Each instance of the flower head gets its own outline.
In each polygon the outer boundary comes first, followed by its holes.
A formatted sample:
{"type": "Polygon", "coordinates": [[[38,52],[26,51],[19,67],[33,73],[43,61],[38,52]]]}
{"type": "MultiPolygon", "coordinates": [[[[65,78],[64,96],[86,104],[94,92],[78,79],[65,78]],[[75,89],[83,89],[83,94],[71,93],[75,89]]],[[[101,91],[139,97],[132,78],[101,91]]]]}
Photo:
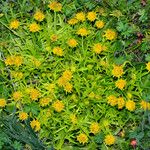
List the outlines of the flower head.
{"type": "Polygon", "coordinates": [[[48,105],[51,101],[51,99],[47,97],[43,97],[45,98],[41,98],[39,102],[41,104],[39,105],[43,107],[48,105]]]}
{"type": "Polygon", "coordinates": [[[77,20],[82,22],[85,21],[85,14],[82,12],[78,12],[80,13],[77,13],[75,17],[76,17],[77,20]]]}
{"type": "Polygon", "coordinates": [[[12,29],[17,29],[18,28],[20,23],[19,22],[18,20],[13,20],[12,22],[11,20],[9,27],[12,29]]]}
{"type": "Polygon", "coordinates": [[[6,105],[6,100],[2,98],[0,100],[0,107],[5,107],[6,105]]]}
{"type": "Polygon", "coordinates": [[[34,119],[34,120],[31,121],[30,124],[33,130],[34,129],[36,132],[39,131],[41,127],[40,128],[40,124],[39,121],[34,119]]]}
{"type": "Polygon", "coordinates": [[[82,133],[81,133],[77,136],[77,140],[80,141],[78,142],[84,144],[88,142],[88,138],[86,134],[82,133]]]}
{"type": "Polygon", "coordinates": [[[71,93],[73,89],[73,87],[71,83],[67,82],[64,86],[64,90],[69,93],[71,93]]]}
{"type": "Polygon", "coordinates": [[[57,12],[61,11],[62,7],[62,4],[56,1],[52,2],[47,6],[52,10],[57,12]]]}
{"type": "Polygon", "coordinates": [[[123,73],[123,69],[122,66],[114,65],[112,72],[112,75],[119,78],[120,77],[122,76],[124,72],[123,73]]]}
{"type": "Polygon", "coordinates": [[[80,28],[79,30],[78,28],[77,34],[81,36],[87,36],[88,34],[88,32],[86,28],[80,28]]]}
{"type": "Polygon", "coordinates": [[[113,106],[117,105],[117,101],[118,102],[116,97],[113,95],[109,95],[111,96],[108,96],[107,100],[108,98],[108,104],[111,104],[109,105],[113,106]]]}
{"type": "Polygon", "coordinates": [[[90,132],[94,134],[95,134],[99,133],[100,129],[100,127],[98,123],[97,122],[93,122],[90,126],[90,132]]]}
{"type": "Polygon", "coordinates": [[[114,30],[110,29],[107,29],[105,32],[104,37],[108,40],[113,40],[117,38],[117,34],[114,30]]]}
{"type": "Polygon", "coordinates": [[[116,84],[115,82],[116,87],[122,90],[124,88],[126,84],[126,80],[120,79],[117,81],[116,80],[116,84]]]}
{"type": "Polygon", "coordinates": [[[62,48],[58,47],[54,47],[53,49],[53,53],[58,56],[63,56],[63,52],[62,48]]]}
{"type": "Polygon", "coordinates": [[[62,101],[58,100],[54,102],[52,106],[53,106],[53,107],[56,112],[60,112],[64,109],[64,105],[62,101]]]}
{"type": "Polygon", "coordinates": [[[100,20],[98,21],[96,21],[95,26],[99,29],[103,28],[104,26],[104,22],[100,20]]]}
{"type": "Polygon", "coordinates": [[[125,103],[124,99],[121,97],[120,97],[116,100],[118,100],[118,109],[122,109],[124,107],[125,103]]]}
{"type": "Polygon", "coordinates": [[[53,36],[52,34],[50,38],[52,42],[54,42],[58,40],[58,35],[57,34],[53,34],[53,36]]]}
{"type": "Polygon", "coordinates": [[[40,96],[41,95],[39,91],[37,89],[31,88],[29,92],[31,100],[32,99],[33,100],[37,100],[40,96]]]}
{"type": "Polygon", "coordinates": [[[77,122],[77,118],[75,114],[71,114],[70,117],[71,123],[76,124],[77,122]]]}
{"type": "Polygon", "coordinates": [[[16,65],[18,67],[23,63],[23,59],[22,56],[18,56],[12,55],[13,56],[8,56],[5,60],[5,64],[8,65],[16,65]]]}
{"type": "Polygon", "coordinates": [[[28,114],[25,112],[20,112],[19,115],[19,119],[22,121],[27,119],[28,118],[28,114]]]}
{"type": "Polygon", "coordinates": [[[71,80],[73,76],[72,77],[72,72],[69,70],[65,70],[63,73],[62,77],[65,79],[67,80],[65,81],[70,81],[71,80]]]}
{"type": "Polygon", "coordinates": [[[21,99],[23,95],[22,96],[22,92],[18,91],[17,91],[13,93],[13,98],[16,102],[17,101],[21,99]]]}
{"type": "Polygon", "coordinates": [[[143,100],[142,100],[140,104],[142,109],[146,110],[150,110],[150,103],[143,100]]]}
{"type": "Polygon", "coordinates": [[[31,23],[33,24],[30,24],[29,28],[30,32],[38,32],[40,30],[40,26],[36,23],[31,23]]]}
{"type": "Polygon", "coordinates": [[[44,12],[38,11],[34,14],[34,19],[40,22],[44,20],[45,16],[43,13],[44,12]]]}
{"type": "Polygon", "coordinates": [[[107,145],[113,145],[115,142],[115,137],[112,135],[106,135],[104,141],[106,144],[107,145]]]}
{"type": "Polygon", "coordinates": [[[73,19],[68,20],[68,24],[70,25],[74,25],[79,22],[78,21],[76,18],[71,18],[73,19]]]}
{"type": "Polygon", "coordinates": [[[77,46],[77,44],[78,44],[76,40],[72,38],[73,39],[69,39],[67,42],[68,45],[73,48],[77,46]]]}
{"type": "Polygon", "coordinates": [[[96,54],[100,54],[104,49],[105,51],[105,47],[100,43],[96,43],[98,44],[94,44],[93,49],[93,50],[96,54]]]}
{"type": "Polygon", "coordinates": [[[88,12],[87,17],[88,20],[92,22],[96,19],[96,12],[95,12],[91,11],[93,12],[88,12]]]}
{"type": "Polygon", "coordinates": [[[128,100],[126,103],[126,109],[128,109],[130,111],[134,111],[135,109],[135,102],[131,100],[128,100]]]}
{"type": "Polygon", "coordinates": [[[146,65],[146,69],[150,72],[150,63],[149,61],[146,65]]]}
{"type": "Polygon", "coordinates": [[[23,75],[23,73],[21,72],[16,71],[12,71],[11,74],[12,78],[21,79],[22,79],[23,75]]]}

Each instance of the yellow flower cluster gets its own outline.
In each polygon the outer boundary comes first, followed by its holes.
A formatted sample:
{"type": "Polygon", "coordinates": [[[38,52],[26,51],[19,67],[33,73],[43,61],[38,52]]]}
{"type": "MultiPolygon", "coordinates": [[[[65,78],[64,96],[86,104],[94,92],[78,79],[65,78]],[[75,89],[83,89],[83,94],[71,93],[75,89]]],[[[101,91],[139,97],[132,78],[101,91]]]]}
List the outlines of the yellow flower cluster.
{"type": "Polygon", "coordinates": [[[17,29],[18,28],[20,23],[19,22],[18,20],[13,20],[12,22],[11,20],[9,27],[12,29],[17,29]]]}
{"type": "Polygon", "coordinates": [[[37,89],[31,88],[29,92],[31,100],[35,100],[34,101],[38,99],[39,98],[41,94],[40,93],[37,89]]]}
{"type": "Polygon", "coordinates": [[[52,34],[50,38],[52,42],[53,42],[57,41],[59,37],[58,36],[57,34],[52,34]]]}
{"type": "Polygon", "coordinates": [[[98,20],[100,21],[96,21],[95,26],[99,29],[103,28],[105,24],[102,20],[98,20]]]}
{"type": "Polygon", "coordinates": [[[92,12],[88,12],[87,17],[88,20],[92,22],[96,19],[96,12],[90,11],[92,12]]]}
{"type": "Polygon", "coordinates": [[[68,20],[68,24],[70,25],[74,25],[79,22],[78,21],[76,18],[70,18],[72,19],[68,20]]]}
{"type": "Polygon", "coordinates": [[[78,142],[84,144],[88,142],[88,138],[86,134],[82,133],[81,133],[77,136],[77,140],[80,141],[78,142]]]}
{"type": "Polygon", "coordinates": [[[115,82],[115,86],[121,90],[123,90],[123,89],[126,85],[126,80],[122,79],[119,79],[119,80],[115,82]]]}
{"type": "Polygon", "coordinates": [[[17,101],[21,99],[23,95],[21,91],[17,91],[13,93],[13,98],[16,102],[17,101]]]}
{"type": "Polygon", "coordinates": [[[142,109],[146,110],[150,110],[150,102],[145,102],[147,101],[142,100],[140,104],[142,109]]]}
{"type": "Polygon", "coordinates": [[[8,56],[5,60],[5,64],[8,65],[14,65],[18,67],[21,65],[22,65],[23,61],[23,60],[22,56],[18,56],[12,55],[13,56],[8,56]]]}
{"type": "Polygon", "coordinates": [[[146,65],[146,69],[150,72],[150,63],[149,61],[146,65]]]}
{"type": "Polygon", "coordinates": [[[122,109],[124,107],[125,103],[125,101],[123,97],[119,97],[117,100],[118,105],[118,109],[122,109]]]}
{"type": "Polygon", "coordinates": [[[42,98],[41,98],[39,102],[40,104],[40,106],[44,107],[48,105],[49,105],[49,104],[52,100],[50,98],[46,97],[42,98]]]}
{"type": "Polygon", "coordinates": [[[39,121],[34,119],[34,121],[33,119],[30,123],[30,127],[31,125],[32,129],[34,129],[36,132],[40,130],[41,126],[40,127],[40,122],[39,121]]]}
{"type": "Polygon", "coordinates": [[[12,71],[11,74],[12,78],[21,79],[23,78],[23,73],[18,71],[12,71]]]}
{"type": "Polygon", "coordinates": [[[106,145],[110,145],[109,146],[114,144],[115,142],[115,137],[112,135],[106,135],[104,141],[106,144],[106,145]]]}
{"type": "Polygon", "coordinates": [[[34,19],[40,22],[44,20],[45,16],[43,13],[44,12],[38,11],[34,14],[33,18],[34,16],[34,19]]]}
{"type": "Polygon", "coordinates": [[[70,117],[71,123],[76,124],[77,122],[77,118],[75,114],[71,114],[70,117]]]}
{"type": "Polygon", "coordinates": [[[34,22],[35,23],[30,24],[29,27],[30,32],[36,32],[40,31],[41,27],[40,29],[40,25],[38,25],[38,24],[34,22]]]}
{"type": "Polygon", "coordinates": [[[113,67],[112,74],[114,77],[118,77],[118,78],[122,76],[124,74],[123,67],[122,66],[114,65],[113,67]]]}
{"type": "Polygon", "coordinates": [[[25,112],[20,112],[19,115],[19,119],[22,121],[26,120],[28,118],[28,114],[25,112]]]}
{"type": "Polygon", "coordinates": [[[105,32],[104,37],[108,40],[113,40],[117,38],[117,34],[114,30],[110,29],[107,29],[105,32]]]}
{"type": "Polygon", "coordinates": [[[47,6],[50,8],[50,9],[56,12],[57,12],[61,11],[62,7],[62,4],[56,1],[52,2],[47,6]]]}
{"type": "Polygon", "coordinates": [[[62,76],[58,79],[58,85],[64,87],[64,90],[67,92],[71,93],[73,88],[72,84],[68,82],[72,79],[73,75],[72,77],[72,72],[69,70],[65,70],[67,71],[64,71],[62,76]]]}
{"type": "Polygon", "coordinates": [[[77,34],[83,37],[83,36],[87,36],[89,32],[88,31],[86,28],[80,28],[79,30],[78,28],[77,34]]]}
{"type": "Polygon", "coordinates": [[[108,105],[109,103],[112,107],[113,106],[117,105],[118,101],[116,96],[112,95],[108,96],[107,100],[108,98],[108,105]]]}
{"type": "Polygon", "coordinates": [[[93,50],[96,54],[100,54],[102,51],[106,50],[106,46],[105,46],[100,43],[95,44],[93,46],[93,50]]]}
{"type": "Polygon", "coordinates": [[[125,107],[126,105],[126,109],[128,109],[130,111],[134,111],[135,109],[135,102],[131,100],[129,100],[127,101],[125,107]]]}
{"type": "Polygon", "coordinates": [[[52,105],[52,106],[56,112],[61,112],[64,108],[64,103],[62,101],[58,100],[56,100],[52,105]]]}
{"type": "Polygon", "coordinates": [[[97,122],[93,122],[90,126],[90,132],[94,134],[95,134],[99,133],[100,129],[100,127],[98,123],[97,122]]]}
{"type": "Polygon", "coordinates": [[[77,46],[77,44],[78,44],[76,40],[72,38],[73,39],[69,39],[67,42],[68,45],[73,48],[77,46]]]}
{"type": "Polygon", "coordinates": [[[58,47],[54,47],[53,49],[53,53],[58,56],[63,56],[63,52],[62,48],[58,47]]]}
{"type": "Polygon", "coordinates": [[[0,107],[5,107],[6,105],[6,100],[2,98],[0,100],[0,107]]]}
{"type": "Polygon", "coordinates": [[[77,13],[75,17],[77,20],[82,22],[85,21],[86,17],[85,19],[85,14],[82,12],[78,12],[80,13],[77,13]]]}

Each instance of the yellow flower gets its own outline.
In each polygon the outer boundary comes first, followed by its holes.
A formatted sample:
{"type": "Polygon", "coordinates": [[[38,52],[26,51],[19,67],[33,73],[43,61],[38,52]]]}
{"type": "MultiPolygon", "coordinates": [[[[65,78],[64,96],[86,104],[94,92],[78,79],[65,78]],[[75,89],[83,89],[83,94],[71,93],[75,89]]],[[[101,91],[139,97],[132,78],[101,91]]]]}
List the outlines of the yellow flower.
{"type": "Polygon", "coordinates": [[[62,77],[65,79],[67,80],[65,81],[70,81],[71,80],[73,76],[72,77],[72,72],[69,70],[65,70],[63,73],[62,77]]]}
{"type": "Polygon", "coordinates": [[[146,110],[150,110],[150,103],[143,100],[142,100],[140,104],[142,109],[146,110]]]}
{"type": "Polygon", "coordinates": [[[106,144],[107,145],[113,145],[115,142],[115,137],[112,135],[106,135],[104,141],[106,144]]]}
{"type": "Polygon", "coordinates": [[[124,107],[125,103],[124,99],[121,97],[120,97],[116,100],[118,100],[118,109],[122,109],[124,107]]]}
{"type": "Polygon", "coordinates": [[[67,42],[68,45],[73,48],[77,46],[78,43],[77,42],[75,39],[69,39],[67,42]]]}
{"type": "Polygon", "coordinates": [[[68,20],[68,24],[70,25],[74,25],[79,22],[78,21],[76,18],[71,18],[73,19],[68,20]]]}
{"type": "Polygon", "coordinates": [[[52,106],[56,112],[60,112],[64,109],[64,105],[62,101],[58,100],[54,102],[52,106]]]}
{"type": "Polygon", "coordinates": [[[115,86],[120,89],[122,90],[125,86],[126,84],[126,80],[120,79],[117,81],[116,80],[115,86]]]}
{"type": "Polygon", "coordinates": [[[52,2],[47,6],[52,10],[57,12],[61,11],[62,7],[62,4],[56,1],[52,2]]]}
{"type": "Polygon", "coordinates": [[[85,21],[85,14],[82,12],[80,12],[76,14],[76,18],[77,20],[82,22],[85,21]]]}
{"type": "Polygon", "coordinates": [[[34,19],[41,22],[42,21],[44,20],[45,16],[41,11],[37,11],[34,15],[34,19]]]}
{"type": "Polygon", "coordinates": [[[21,99],[23,95],[22,96],[22,92],[18,91],[17,91],[13,93],[13,98],[16,102],[17,101],[21,99]]]}
{"type": "Polygon", "coordinates": [[[23,59],[22,56],[15,56],[14,61],[14,65],[18,66],[18,67],[23,63],[23,59]]]}
{"type": "Polygon", "coordinates": [[[13,65],[14,63],[15,56],[13,54],[12,56],[8,56],[5,60],[5,64],[8,65],[13,65]]]}
{"type": "Polygon", "coordinates": [[[65,91],[69,93],[71,93],[73,89],[72,83],[71,85],[68,81],[64,86],[65,91]]]}
{"type": "Polygon", "coordinates": [[[2,98],[0,100],[0,107],[5,107],[6,105],[6,100],[2,98]]]}
{"type": "Polygon", "coordinates": [[[31,100],[32,99],[33,100],[37,100],[40,96],[41,95],[39,91],[37,89],[31,88],[29,92],[31,100]]]}
{"type": "Polygon", "coordinates": [[[34,66],[38,68],[41,64],[41,62],[37,59],[33,57],[32,60],[34,66]]]}
{"type": "Polygon", "coordinates": [[[113,76],[118,77],[118,78],[122,76],[124,72],[123,73],[123,69],[122,66],[114,65],[113,67],[112,74],[113,76]]]}
{"type": "Polygon", "coordinates": [[[77,118],[75,114],[71,114],[70,117],[71,123],[76,124],[77,122],[77,118]]]}
{"type": "Polygon", "coordinates": [[[117,33],[111,29],[107,29],[105,32],[104,37],[106,37],[106,39],[111,40],[113,40],[117,38],[117,33]]]}
{"type": "Polygon", "coordinates": [[[146,69],[150,72],[150,63],[149,61],[146,65],[146,69]]]}
{"type": "Polygon", "coordinates": [[[92,92],[87,96],[90,98],[94,98],[95,97],[95,93],[93,92],[92,92]]]}
{"type": "Polygon", "coordinates": [[[88,12],[87,17],[88,20],[92,22],[96,19],[96,13],[92,11],[93,12],[88,12]]]}
{"type": "Polygon", "coordinates": [[[30,32],[38,32],[40,30],[40,26],[36,23],[31,23],[33,24],[30,24],[29,28],[30,32]]]}
{"type": "Polygon", "coordinates": [[[58,47],[54,47],[53,49],[53,53],[58,56],[63,56],[63,52],[62,48],[58,47]]]}
{"type": "Polygon", "coordinates": [[[53,35],[52,34],[50,38],[52,42],[54,42],[58,40],[58,35],[54,34],[53,35]]]}
{"type": "Polygon", "coordinates": [[[60,87],[65,86],[65,85],[67,82],[65,78],[61,77],[60,77],[57,82],[60,87]]]}
{"type": "Polygon", "coordinates": [[[130,111],[134,111],[135,109],[135,102],[131,100],[128,100],[126,103],[126,109],[128,109],[130,111]]]}
{"type": "Polygon", "coordinates": [[[77,34],[81,36],[87,36],[88,34],[88,32],[86,28],[80,28],[79,30],[78,28],[77,34]]]}
{"type": "Polygon", "coordinates": [[[132,94],[128,92],[127,95],[127,96],[130,100],[132,98],[132,94]]]}
{"type": "Polygon", "coordinates": [[[104,22],[100,20],[101,21],[96,21],[95,26],[99,29],[103,28],[104,26],[104,22]]]}
{"type": "Polygon", "coordinates": [[[12,78],[21,79],[22,79],[23,75],[23,73],[22,72],[12,71],[11,74],[12,78]]]}
{"type": "Polygon", "coordinates": [[[41,127],[40,128],[40,124],[39,121],[34,119],[34,120],[31,121],[30,124],[33,130],[34,129],[36,132],[39,131],[41,127]]]}
{"type": "Polygon", "coordinates": [[[11,20],[9,27],[12,29],[17,29],[18,28],[20,23],[19,22],[18,20],[13,20],[12,22],[11,20]]]}
{"type": "Polygon", "coordinates": [[[99,133],[100,129],[100,127],[98,123],[97,122],[93,122],[90,126],[90,132],[94,134],[95,134],[99,133]]]}
{"type": "Polygon", "coordinates": [[[77,140],[80,141],[78,142],[84,144],[88,142],[88,137],[85,135],[87,134],[81,133],[77,136],[77,140]]]}
{"type": "Polygon", "coordinates": [[[98,44],[94,44],[93,49],[93,50],[96,54],[100,54],[104,49],[104,46],[100,43],[96,43],[98,44]]]}
{"type": "Polygon", "coordinates": [[[19,115],[19,119],[22,121],[27,119],[28,118],[28,114],[25,112],[20,112],[19,115]]]}
{"type": "Polygon", "coordinates": [[[41,98],[39,102],[41,104],[39,105],[43,107],[48,105],[52,100],[50,98],[44,97],[45,98],[41,98]]]}
{"type": "Polygon", "coordinates": [[[116,97],[114,95],[110,95],[107,99],[108,99],[108,105],[109,103],[112,107],[113,106],[117,105],[118,102],[116,97]]]}

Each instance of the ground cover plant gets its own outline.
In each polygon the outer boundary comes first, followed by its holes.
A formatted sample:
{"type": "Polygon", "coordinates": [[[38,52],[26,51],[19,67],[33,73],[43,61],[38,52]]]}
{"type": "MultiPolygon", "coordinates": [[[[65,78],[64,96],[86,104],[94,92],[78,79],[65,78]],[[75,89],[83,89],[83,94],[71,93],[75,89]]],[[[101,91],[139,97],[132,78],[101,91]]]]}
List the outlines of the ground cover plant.
{"type": "Polygon", "coordinates": [[[117,1],[85,0],[39,1],[18,0],[14,1],[2,1],[0,18],[1,26],[1,30],[0,73],[0,130],[0,149],[55,149],[59,150],[84,149],[94,150],[98,149],[103,150],[125,150],[129,149],[146,150],[150,149],[150,67],[150,15],[149,17],[150,6],[149,1],[141,0],[125,0],[117,1]]]}

